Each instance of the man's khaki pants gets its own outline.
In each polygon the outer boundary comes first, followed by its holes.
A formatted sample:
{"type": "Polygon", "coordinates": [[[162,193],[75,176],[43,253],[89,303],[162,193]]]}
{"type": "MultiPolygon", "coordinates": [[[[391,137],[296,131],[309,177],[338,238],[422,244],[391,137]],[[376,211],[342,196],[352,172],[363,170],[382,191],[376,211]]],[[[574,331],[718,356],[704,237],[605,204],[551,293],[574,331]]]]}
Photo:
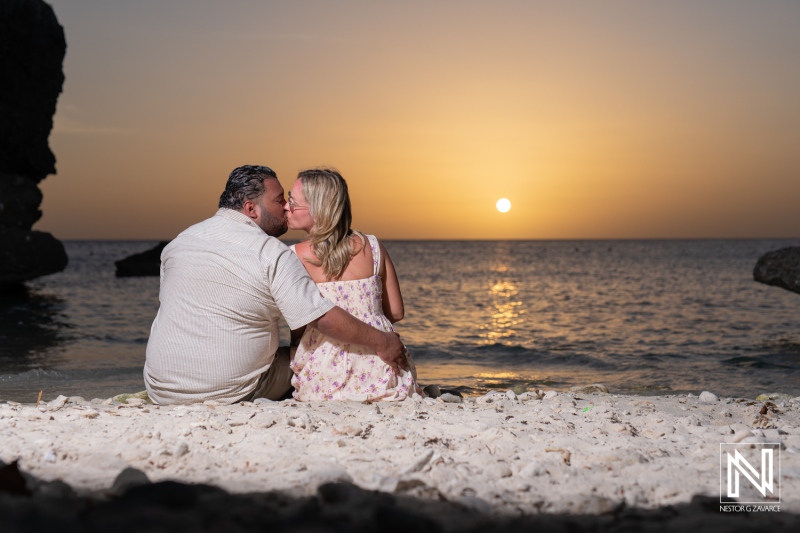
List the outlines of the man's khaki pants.
{"type": "Polygon", "coordinates": [[[286,399],[291,397],[291,392],[294,390],[291,384],[291,380],[293,373],[290,367],[290,354],[289,347],[279,347],[272,363],[268,370],[261,376],[253,392],[238,401],[252,401],[258,398],[265,398],[276,401],[286,399]]]}

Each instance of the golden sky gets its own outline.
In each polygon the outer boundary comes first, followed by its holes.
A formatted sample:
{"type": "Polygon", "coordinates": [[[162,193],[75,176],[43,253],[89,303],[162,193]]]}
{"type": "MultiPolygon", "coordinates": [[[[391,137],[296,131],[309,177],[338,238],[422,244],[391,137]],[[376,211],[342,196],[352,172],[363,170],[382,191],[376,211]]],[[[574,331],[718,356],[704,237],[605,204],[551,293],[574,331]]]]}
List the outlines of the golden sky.
{"type": "Polygon", "coordinates": [[[715,1],[341,1],[57,0],[51,2],[66,34],[65,82],[50,140],[59,172],[42,183],[44,218],[34,227],[64,239],[170,239],[188,226],[213,214],[230,170],[242,164],[265,164],[275,169],[287,191],[300,169],[321,165],[336,166],[349,182],[354,208],[354,227],[386,239],[526,239],[800,237],[800,1],[715,1]],[[511,211],[499,214],[494,204],[501,196],[512,200],[511,211]]]}

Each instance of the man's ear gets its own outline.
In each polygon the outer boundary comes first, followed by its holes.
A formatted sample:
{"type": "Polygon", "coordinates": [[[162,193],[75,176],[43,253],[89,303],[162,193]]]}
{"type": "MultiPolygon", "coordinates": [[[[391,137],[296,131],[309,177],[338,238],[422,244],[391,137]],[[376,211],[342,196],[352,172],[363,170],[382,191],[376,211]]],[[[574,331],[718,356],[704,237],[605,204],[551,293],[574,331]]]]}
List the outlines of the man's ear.
{"type": "Polygon", "coordinates": [[[242,212],[249,217],[254,220],[258,218],[258,210],[256,205],[253,201],[248,199],[243,202],[242,212]]]}

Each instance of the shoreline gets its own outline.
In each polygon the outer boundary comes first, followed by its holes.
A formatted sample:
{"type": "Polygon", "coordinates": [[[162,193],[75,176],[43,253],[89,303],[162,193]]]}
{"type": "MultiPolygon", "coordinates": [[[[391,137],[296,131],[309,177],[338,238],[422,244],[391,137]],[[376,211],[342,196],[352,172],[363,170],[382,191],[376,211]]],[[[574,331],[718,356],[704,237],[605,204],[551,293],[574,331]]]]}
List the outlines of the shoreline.
{"type": "Polygon", "coordinates": [[[351,402],[301,403],[294,400],[220,405],[215,402],[170,407],[150,405],[137,397],[121,402],[60,397],[45,404],[0,403],[0,460],[8,464],[18,460],[19,470],[46,482],[63,481],[80,494],[106,494],[122,470],[131,467],[144,473],[151,482],[174,481],[215,486],[234,494],[277,492],[296,498],[312,497],[325,483],[350,483],[364,490],[432,501],[445,501],[492,516],[569,515],[604,515],[622,507],[649,510],[690,503],[695,496],[720,499],[720,443],[772,443],[780,453],[780,512],[800,514],[800,398],[763,401],[717,397],[707,392],[697,396],[635,396],[589,392],[536,391],[519,395],[493,391],[479,398],[446,397],[366,404],[351,402]]]}

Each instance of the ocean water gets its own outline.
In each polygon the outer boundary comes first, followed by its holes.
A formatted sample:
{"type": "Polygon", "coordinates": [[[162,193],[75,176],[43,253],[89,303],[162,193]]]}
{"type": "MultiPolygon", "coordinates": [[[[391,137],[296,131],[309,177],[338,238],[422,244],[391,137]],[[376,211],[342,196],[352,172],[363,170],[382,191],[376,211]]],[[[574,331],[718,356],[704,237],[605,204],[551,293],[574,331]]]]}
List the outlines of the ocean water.
{"type": "MultiPolygon", "coordinates": [[[[709,390],[719,395],[753,398],[763,392],[783,392],[800,396],[800,295],[752,281],[752,270],[758,257],[767,251],[800,244],[800,240],[661,240],[649,241],[385,241],[397,269],[406,306],[406,318],[396,326],[415,359],[421,384],[434,383],[475,395],[490,389],[552,388],[561,391],[578,384],[603,383],[613,392],[640,394],[676,394],[709,390]]],[[[150,325],[158,307],[158,278],[115,278],[114,261],[154,246],[154,241],[69,241],[64,243],[71,261],[64,272],[28,282],[24,291],[0,296],[0,400],[31,402],[64,394],[104,398],[118,393],[143,391],[142,370],[150,325]]]]}

